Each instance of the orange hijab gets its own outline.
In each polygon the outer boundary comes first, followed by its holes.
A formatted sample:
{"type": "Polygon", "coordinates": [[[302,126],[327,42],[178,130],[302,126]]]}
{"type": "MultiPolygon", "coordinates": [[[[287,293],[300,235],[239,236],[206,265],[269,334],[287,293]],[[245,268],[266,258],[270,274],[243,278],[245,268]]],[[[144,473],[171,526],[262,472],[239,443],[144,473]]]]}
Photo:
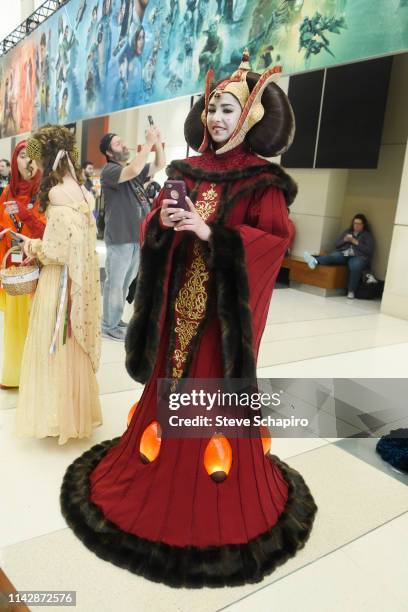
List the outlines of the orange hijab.
{"type": "MultiPolygon", "coordinates": [[[[11,168],[11,178],[10,183],[4,190],[0,197],[0,230],[8,228],[32,238],[41,238],[45,228],[46,219],[44,214],[39,211],[39,203],[37,197],[39,190],[41,179],[41,172],[39,171],[29,180],[25,180],[21,177],[18,167],[17,158],[22,149],[26,147],[27,141],[22,141],[17,144],[12,157],[11,168]],[[19,206],[19,213],[14,215],[14,219],[5,210],[5,203],[8,201],[15,201],[19,206]],[[15,220],[21,228],[16,228],[15,220]]],[[[12,236],[8,232],[0,241],[0,266],[7,251],[11,246],[12,236]]],[[[8,260],[6,265],[10,265],[10,260],[8,260]]]]}

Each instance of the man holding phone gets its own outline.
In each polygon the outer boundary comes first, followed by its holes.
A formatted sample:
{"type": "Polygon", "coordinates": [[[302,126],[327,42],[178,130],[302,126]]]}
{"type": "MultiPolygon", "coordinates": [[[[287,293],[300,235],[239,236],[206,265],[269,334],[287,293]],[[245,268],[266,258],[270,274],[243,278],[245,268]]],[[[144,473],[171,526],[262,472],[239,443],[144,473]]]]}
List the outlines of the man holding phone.
{"type": "Polygon", "coordinates": [[[151,206],[142,184],[165,167],[165,157],[160,132],[151,122],[145,133],[145,142],[136,156],[129,161],[130,152],[119,135],[112,133],[104,134],[100,144],[100,150],[106,157],[107,163],[102,170],[101,181],[105,204],[105,231],[104,238],[107,250],[105,267],[106,277],[104,286],[102,332],[103,337],[123,342],[126,332],[126,325],[122,320],[124,305],[130,284],[137,274],[140,254],[140,227],[151,206]],[[155,160],[151,163],[146,162],[153,147],[155,151],[155,160]]]}

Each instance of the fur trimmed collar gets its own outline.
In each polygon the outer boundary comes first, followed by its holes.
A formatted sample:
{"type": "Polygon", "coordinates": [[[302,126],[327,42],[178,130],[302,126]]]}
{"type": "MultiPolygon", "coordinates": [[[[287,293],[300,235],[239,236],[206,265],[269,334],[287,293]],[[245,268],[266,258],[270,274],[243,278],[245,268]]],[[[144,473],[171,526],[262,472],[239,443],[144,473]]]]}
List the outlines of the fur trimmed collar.
{"type": "Polygon", "coordinates": [[[281,189],[285,195],[286,202],[288,206],[293,202],[297,194],[297,184],[283,169],[280,165],[270,162],[243,150],[232,155],[235,150],[217,158],[213,152],[202,155],[174,161],[167,167],[166,171],[168,176],[173,179],[187,177],[196,182],[206,181],[228,185],[230,194],[235,200],[235,195],[240,192],[247,192],[270,186],[274,186],[281,189]]]}

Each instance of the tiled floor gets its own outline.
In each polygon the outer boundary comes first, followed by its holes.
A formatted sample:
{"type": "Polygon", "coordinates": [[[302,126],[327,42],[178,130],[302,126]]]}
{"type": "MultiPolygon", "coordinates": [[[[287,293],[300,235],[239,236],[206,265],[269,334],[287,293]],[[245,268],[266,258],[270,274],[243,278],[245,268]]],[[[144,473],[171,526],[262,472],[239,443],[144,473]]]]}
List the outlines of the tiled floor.
{"type": "MultiPolygon", "coordinates": [[[[59,510],[59,489],[63,473],[70,462],[94,443],[120,434],[125,428],[128,409],[143,389],[127,375],[124,365],[124,346],[104,339],[99,380],[105,424],[94,432],[93,441],[71,441],[61,448],[52,440],[20,440],[12,436],[17,393],[0,391],[0,562],[7,575],[18,589],[73,589],[78,591],[77,610],[81,612],[134,610],[141,611],[213,611],[222,609],[291,612],[301,610],[306,612],[408,610],[408,590],[406,576],[408,561],[408,476],[396,473],[375,454],[375,439],[340,439],[329,436],[273,440],[273,452],[302,472],[318,503],[319,511],[311,539],[299,554],[260,584],[231,589],[189,591],[171,589],[145,580],[100,560],[87,550],[66,527],[59,510]]],[[[348,301],[344,298],[323,298],[289,289],[275,290],[260,353],[259,376],[275,378],[384,378],[407,377],[408,351],[408,322],[380,314],[378,302],[348,301]]],[[[344,423],[347,436],[357,432],[362,424],[350,398],[342,398],[350,404],[344,423]]],[[[326,405],[320,414],[325,426],[336,417],[326,405]]],[[[382,402],[380,394],[379,404],[372,402],[371,412],[377,416],[382,402]]]]}

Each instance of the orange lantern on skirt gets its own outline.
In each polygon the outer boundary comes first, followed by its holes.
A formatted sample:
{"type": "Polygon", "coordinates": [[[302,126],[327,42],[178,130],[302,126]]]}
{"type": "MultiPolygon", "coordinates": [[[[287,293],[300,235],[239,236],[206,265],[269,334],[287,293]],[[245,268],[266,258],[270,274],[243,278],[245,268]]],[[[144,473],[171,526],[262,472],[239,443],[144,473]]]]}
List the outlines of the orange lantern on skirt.
{"type": "Polygon", "coordinates": [[[160,451],[161,441],[161,436],[162,434],[160,425],[157,421],[153,421],[144,431],[141,438],[140,445],[140,455],[142,462],[146,464],[154,461],[158,456],[160,451]]]}
{"type": "Polygon", "coordinates": [[[204,455],[204,465],[206,470],[209,475],[215,482],[220,483],[226,479],[230,471],[232,463],[232,448],[227,438],[222,434],[215,434],[208,443],[204,455]]]}
{"type": "Polygon", "coordinates": [[[264,455],[270,454],[269,453],[271,448],[271,444],[272,440],[270,436],[270,432],[266,426],[261,426],[260,428],[261,438],[264,455]]]}
{"type": "Polygon", "coordinates": [[[134,405],[131,408],[128,414],[127,423],[128,428],[130,424],[133,416],[137,408],[139,402],[137,400],[134,405]]]}

